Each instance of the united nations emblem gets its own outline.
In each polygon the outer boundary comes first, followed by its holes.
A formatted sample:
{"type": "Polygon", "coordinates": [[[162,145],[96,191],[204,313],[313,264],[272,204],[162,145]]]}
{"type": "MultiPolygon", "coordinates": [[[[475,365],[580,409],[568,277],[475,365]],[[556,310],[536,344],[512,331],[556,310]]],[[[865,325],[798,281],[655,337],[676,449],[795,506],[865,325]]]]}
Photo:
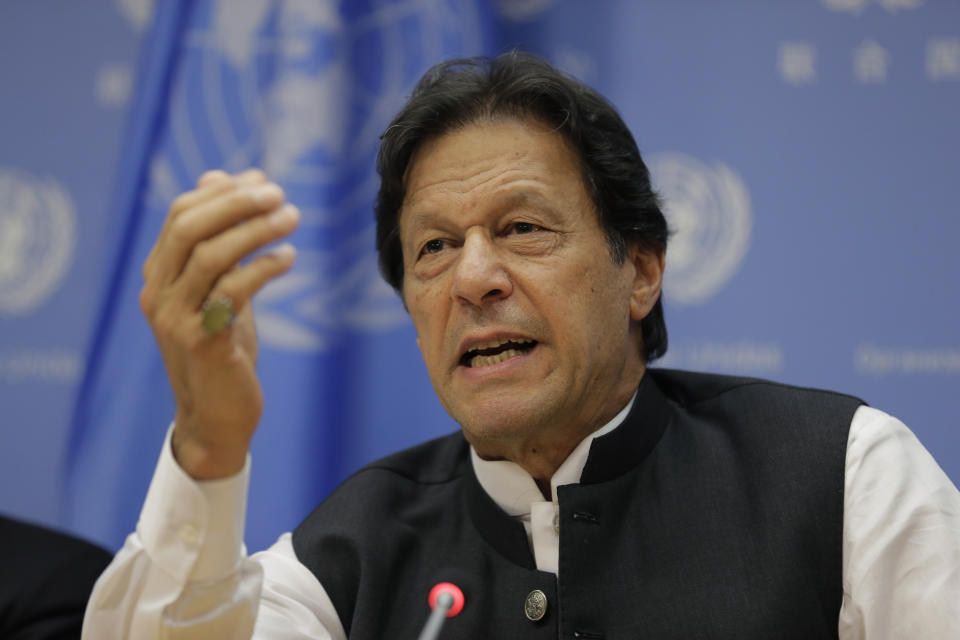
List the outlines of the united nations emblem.
{"type": "Polygon", "coordinates": [[[75,215],[73,205],[65,189],[55,181],[48,179],[42,180],[8,168],[0,168],[0,314],[21,315],[28,314],[41,304],[58,288],[72,261],[75,247],[75,215]]]}
{"type": "Polygon", "coordinates": [[[677,153],[651,154],[648,162],[654,184],[664,201],[664,212],[673,235],[670,241],[664,280],[664,295],[676,304],[701,304],[714,296],[736,272],[749,248],[752,228],[749,194],[740,176],[724,164],[716,163],[711,167],[688,155],[677,153]]]}
{"type": "Polygon", "coordinates": [[[399,300],[378,274],[371,206],[378,190],[374,167],[380,134],[406,96],[419,71],[444,58],[481,49],[480,21],[472,4],[440,0],[412,3],[348,3],[332,0],[249,1],[240,12],[233,0],[217,0],[204,4],[184,41],[186,54],[170,110],[169,137],[151,163],[149,202],[159,218],[176,194],[191,187],[193,178],[213,166],[236,172],[251,166],[261,166],[302,211],[301,225],[292,240],[298,247],[298,259],[290,271],[265,287],[254,300],[260,341],[267,348],[300,351],[324,351],[346,334],[385,332],[409,322],[399,300]]]}

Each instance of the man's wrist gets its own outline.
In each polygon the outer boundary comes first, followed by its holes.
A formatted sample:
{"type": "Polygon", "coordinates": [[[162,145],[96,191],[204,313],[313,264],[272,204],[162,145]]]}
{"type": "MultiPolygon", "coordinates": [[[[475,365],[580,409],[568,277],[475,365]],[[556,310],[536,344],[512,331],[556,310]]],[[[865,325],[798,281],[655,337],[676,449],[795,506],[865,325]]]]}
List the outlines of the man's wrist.
{"type": "Polygon", "coordinates": [[[171,440],[171,452],[179,467],[192,478],[197,481],[219,480],[233,476],[242,471],[246,462],[249,443],[226,445],[218,443],[214,445],[203,443],[182,433],[175,426],[171,440]]]}

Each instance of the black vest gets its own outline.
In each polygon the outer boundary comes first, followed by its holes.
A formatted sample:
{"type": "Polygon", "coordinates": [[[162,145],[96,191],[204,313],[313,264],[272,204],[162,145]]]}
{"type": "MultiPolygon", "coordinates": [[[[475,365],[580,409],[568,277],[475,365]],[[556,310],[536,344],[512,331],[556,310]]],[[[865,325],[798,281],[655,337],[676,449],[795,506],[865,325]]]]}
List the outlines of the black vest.
{"type": "Polygon", "coordinates": [[[445,640],[473,638],[740,639],[836,638],[842,595],[841,557],[845,455],[849,423],[861,401],[847,396],[748,379],[651,369],[640,384],[637,402],[622,426],[593,442],[580,484],[559,488],[559,579],[537,569],[522,525],[505,514],[480,487],[471,466],[468,445],[459,432],[377,461],[354,474],[316,509],[293,533],[294,552],[325,586],[351,639],[416,638],[428,615],[427,594],[433,585],[444,580],[461,585],[467,602],[461,615],[448,620],[440,636],[445,640]],[[547,595],[547,614],[535,623],[525,617],[524,600],[535,588],[547,595]]]}

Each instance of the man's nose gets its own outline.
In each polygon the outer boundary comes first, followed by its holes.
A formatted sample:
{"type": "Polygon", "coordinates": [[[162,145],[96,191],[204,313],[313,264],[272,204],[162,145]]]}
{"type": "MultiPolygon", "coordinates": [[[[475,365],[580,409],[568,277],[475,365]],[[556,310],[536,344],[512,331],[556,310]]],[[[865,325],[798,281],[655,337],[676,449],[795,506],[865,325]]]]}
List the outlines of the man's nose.
{"type": "Polygon", "coordinates": [[[509,296],[512,291],[512,282],[504,264],[502,254],[486,229],[472,229],[466,234],[454,272],[451,295],[457,300],[479,307],[509,296]]]}

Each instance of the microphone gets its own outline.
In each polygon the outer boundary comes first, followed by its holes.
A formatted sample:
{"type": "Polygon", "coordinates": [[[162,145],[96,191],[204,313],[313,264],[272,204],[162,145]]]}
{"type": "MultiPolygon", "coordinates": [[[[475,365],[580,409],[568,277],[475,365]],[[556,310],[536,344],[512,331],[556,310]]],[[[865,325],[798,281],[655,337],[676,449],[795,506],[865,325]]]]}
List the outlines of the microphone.
{"type": "Polygon", "coordinates": [[[436,640],[446,618],[458,615],[462,610],[465,602],[463,593],[460,588],[450,582],[442,582],[435,585],[428,594],[428,603],[432,611],[417,640],[436,640]]]}

